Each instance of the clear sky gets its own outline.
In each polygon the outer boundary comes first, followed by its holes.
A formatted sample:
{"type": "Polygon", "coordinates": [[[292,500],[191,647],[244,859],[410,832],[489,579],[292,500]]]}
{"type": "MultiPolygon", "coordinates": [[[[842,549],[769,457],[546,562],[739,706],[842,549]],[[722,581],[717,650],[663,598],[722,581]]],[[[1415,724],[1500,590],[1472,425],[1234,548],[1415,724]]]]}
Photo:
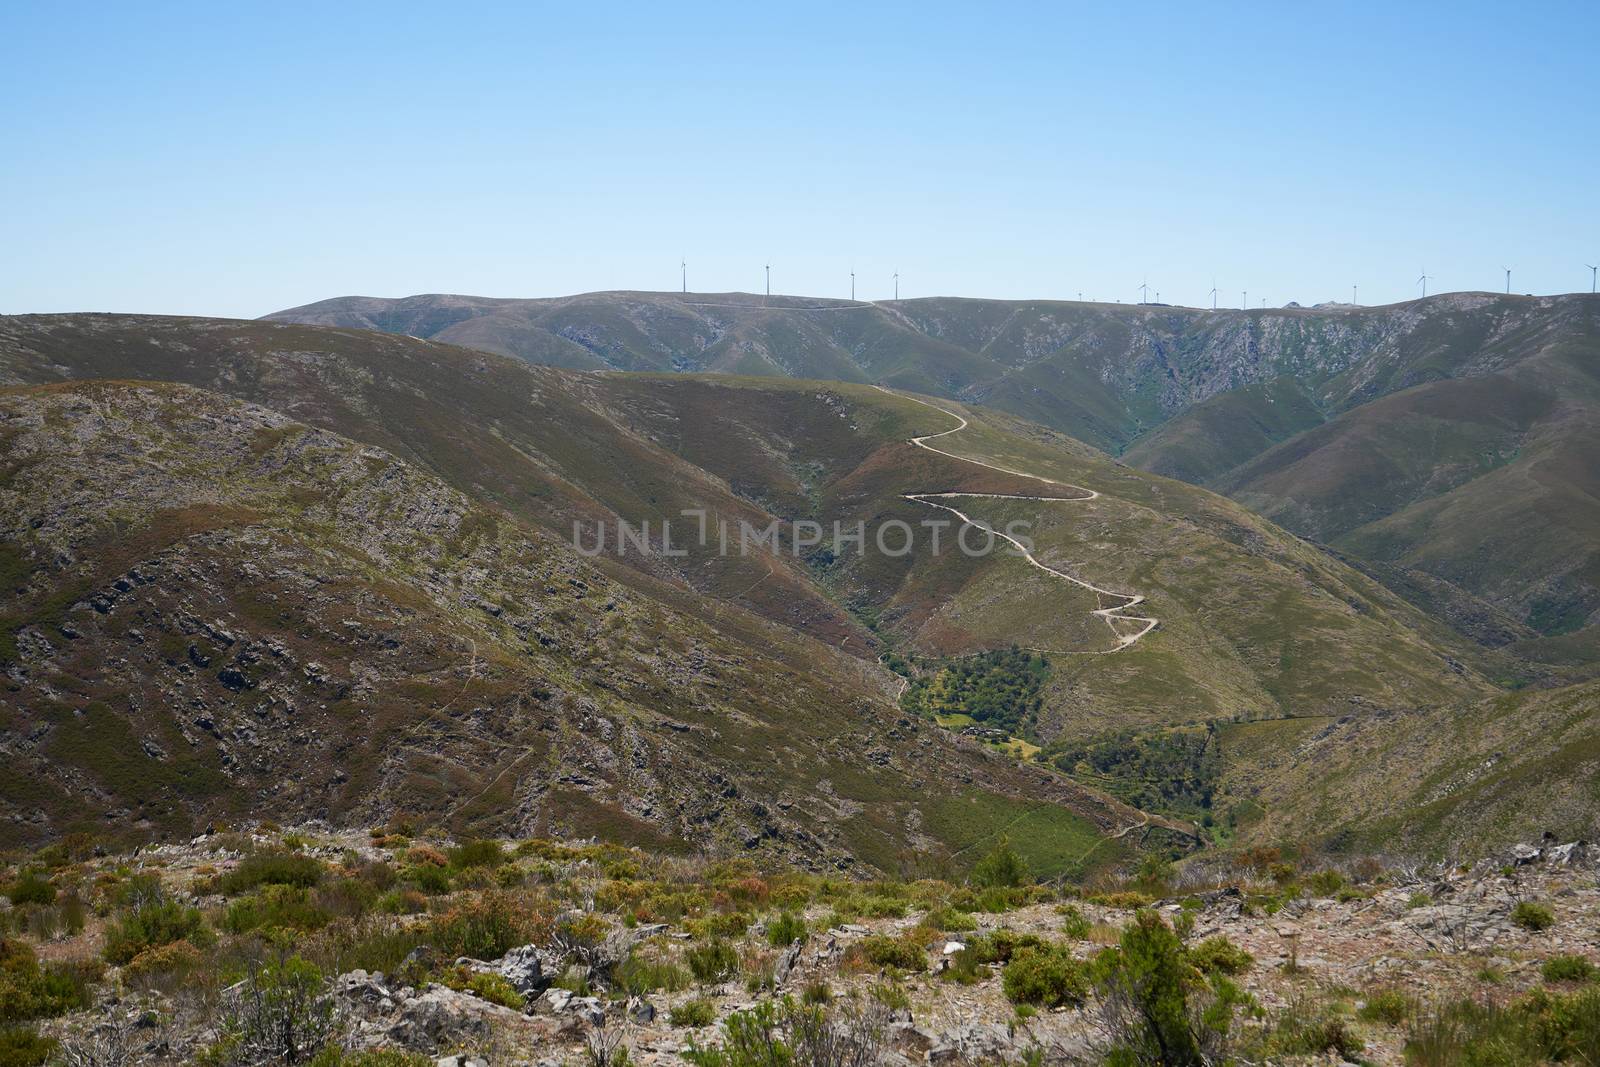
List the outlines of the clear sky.
{"type": "Polygon", "coordinates": [[[1412,298],[1425,266],[1431,291],[1502,288],[1507,265],[1518,293],[1588,290],[1588,263],[1600,263],[1600,136],[1595,63],[1600,17],[1590,3],[1140,4],[603,4],[81,3],[0,1],[0,312],[106,310],[250,316],[327,297],[438,292],[534,297],[602,289],[676,289],[684,257],[692,290],[759,290],[769,261],[775,292],[846,296],[853,266],[862,298],[886,297],[897,269],[906,295],[1136,299],[1143,279],[1164,301],[1206,305],[1214,277],[1223,304],[1350,299],[1373,304],[1412,298]]]}

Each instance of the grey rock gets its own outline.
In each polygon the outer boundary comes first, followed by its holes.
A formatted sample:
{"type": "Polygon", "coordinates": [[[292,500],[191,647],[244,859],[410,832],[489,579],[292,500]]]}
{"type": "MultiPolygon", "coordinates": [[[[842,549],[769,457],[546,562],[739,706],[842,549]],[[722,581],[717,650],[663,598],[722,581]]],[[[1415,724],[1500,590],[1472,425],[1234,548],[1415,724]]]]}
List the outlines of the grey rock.
{"type": "Polygon", "coordinates": [[[573,998],[573,994],[568,990],[557,988],[548,988],[540,994],[531,1006],[533,1010],[541,1013],[555,1015],[564,1012],[573,998]]]}
{"type": "Polygon", "coordinates": [[[773,974],[775,983],[780,986],[786,983],[791,973],[798,961],[806,940],[802,938],[792,943],[781,954],[775,964],[773,974]]]}
{"type": "Polygon", "coordinates": [[[598,997],[573,997],[567,1002],[566,1010],[594,1026],[602,1025],[605,1021],[605,1013],[604,1006],[598,997]]]}
{"type": "Polygon", "coordinates": [[[513,948],[502,957],[497,966],[498,973],[521,994],[527,998],[535,997],[549,987],[552,978],[545,968],[544,961],[538,949],[531,944],[513,948]]]}

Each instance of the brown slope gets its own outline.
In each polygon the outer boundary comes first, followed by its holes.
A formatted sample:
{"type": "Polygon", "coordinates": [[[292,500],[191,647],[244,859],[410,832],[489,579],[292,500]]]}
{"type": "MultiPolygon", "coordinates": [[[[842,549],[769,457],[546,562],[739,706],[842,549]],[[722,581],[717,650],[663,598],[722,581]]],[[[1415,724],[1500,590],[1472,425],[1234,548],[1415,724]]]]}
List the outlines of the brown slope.
{"type": "Polygon", "coordinates": [[[1061,872],[1117,857],[1121,845],[1095,849],[1099,834],[1130,825],[1137,814],[1063,781],[929,734],[889,710],[858,661],[748,617],[733,632],[612,580],[551,535],[471,499],[381,450],[298,424],[273,411],[178,385],[72,382],[0,391],[0,499],[4,500],[6,683],[0,702],[10,766],[0,798],[8,840],[37,840],[80,827],[127,833],[181,833],[215,816],[244,812],[365,822],[406,810],[483,831],[599,833],[660,848],[733,849],[816,865],[861,862],[916,870],[956,863],[1007,820],[1030,818],[1051,841],[1034,859],[1061,872]]]}

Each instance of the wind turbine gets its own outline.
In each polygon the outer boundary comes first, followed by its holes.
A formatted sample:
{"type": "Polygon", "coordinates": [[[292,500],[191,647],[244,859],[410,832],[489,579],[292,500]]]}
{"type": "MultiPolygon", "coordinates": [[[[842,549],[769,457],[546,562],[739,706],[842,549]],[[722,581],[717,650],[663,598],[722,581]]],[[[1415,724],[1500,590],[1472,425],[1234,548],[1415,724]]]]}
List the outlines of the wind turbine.
{"type": "Polygon", "coordinates": [[[1140,303],[1142,304],[1147,302],[1148,287],[1147,283],[1140,283],[1142,284],[1138,287],[1141,293],[1141,299],[1140,303]]]}
{"type": "Polygon", "coordinates": [[[682,259],[680,264],[682,283],[682,291],[685,295],[687,292],[686,275],[686,259],[682,259]]]}
{"type": "Polygon", "coordinates": [[[1217,294],[1218,290],[1214,283],[1209,295],[1211,296],[1213,305],[1213,312],[1217,311],[1217,294]]]}
{"type": "Polygon", "coordinates": [[[899,275],[896,271],[893,276],[894,282],[894,300],[898,302],[898,285],[899,275]]]}
{"type": "Polygon", "coordinates": [[[1506,277],[1506,287],[1505,291],[1508,296],[1510,292],[1510,283],[1511,269],[1508,267],[1504,268],[1506,277]]]}
{"type": "Polygon", "coordinates": [[[1247,290],[1242,290],[1241,307],[1244,310],[1248,310],[1248,295],[1247,290]]]}
{"type": "Polygon", "coordinates": [[[850,275],[850,290],[851,300],[855,301],[855,281],[856,275],[852,268],[850,275]]]}
{"type": "Polygon", "coordinates": [[[770,264],[766,264],[765,267],[766,287],[765,291],[767,296],[770,297],[770,264]]]}
{"type": "Polygon", "coordinates": [[[1598,268],[1594,265],[1586,265],[1591,271],[1591,294],[1596,293],[1596,273],[1600,268],[1598,268]]]}
{"type": "Polygon", "coordinates": [[[1358,286],[1353,284],[1352,287],[1352,305],[1358,304],[1357,297],[1358,286]]]}
{"type": "Polygon", "coordinates": [[[1430,276],[1426,275],[1425,268],[1423,268],[1423,272],[1417,281],[1421,284],[1422,292],[1421,297],[1425,299],[1427,291],[1427,282],[1430,276]]]}

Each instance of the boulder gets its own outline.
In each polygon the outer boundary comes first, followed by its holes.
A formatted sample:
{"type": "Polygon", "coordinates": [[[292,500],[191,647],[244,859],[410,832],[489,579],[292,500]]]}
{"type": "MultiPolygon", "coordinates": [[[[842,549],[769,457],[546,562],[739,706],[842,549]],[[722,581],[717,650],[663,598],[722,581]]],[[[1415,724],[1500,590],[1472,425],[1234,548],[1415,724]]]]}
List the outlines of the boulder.
{"type": "Polygon", "coordinates": [[[488,1041],[491,1033],[490,1016],[498,1013],[515,1014],[475,997],[435,985],[416,996],[401,1002],[394,1018],[384,1030],[384,1038],[406,1049],[434,1054],[446,1047],[481,1044],[488,1041]]]}
{"type": "Polygon", "coordinates": [[[537,948],[531,944],[513,948],[502,957],[497,966],[498,973],[525,998],[533,999],[549,987],[552,979],[537,948]]]}

